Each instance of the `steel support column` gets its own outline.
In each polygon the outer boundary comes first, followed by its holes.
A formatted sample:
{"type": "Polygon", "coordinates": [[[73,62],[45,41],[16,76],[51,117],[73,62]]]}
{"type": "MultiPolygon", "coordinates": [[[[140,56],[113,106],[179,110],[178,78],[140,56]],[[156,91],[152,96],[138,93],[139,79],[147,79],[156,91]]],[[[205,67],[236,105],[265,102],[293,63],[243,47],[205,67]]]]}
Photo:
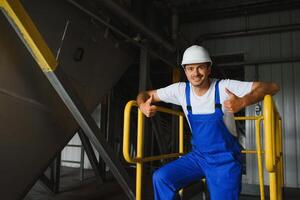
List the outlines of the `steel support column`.
{"type": "Polygon", "coordinates": [[[57,67],[58,65],[53,54],[50,50],[29,16],[21,4],[18,0],[0,0],[0,7],[3,12],[11,24],[14,28],[18,35],[30,52],[49,81],[72,114],[74,118],[107,164],[129,198],[134,199],[133,185],[127,173],[121,163],[115,156],[114,152],[110,146],[109,146],[100,130],[88,111],[84,106],[71,84],[68,80],[61,68],[57,67]]]}
{"type": "Polygon", "coordinates": [[[53,188],[53,184],[49,178],[43,173],[39,178],[39,180],[42,184],[43,188],[45,189],[52,194],[54,194],[53,188]]]}
{"type": "Polygon", "coordinates": [[[140,54],[140,64],[139,81],[139,91],[145,91],[147,88],[147,79],[149,72],[149,54],[147,49],[141,49],[140,54]]]}
{"type": "Polygon", "coordinates": [[[78,133],[79,136],[83,146],[91,164],[94,171],[96,177],[99,183],[103,183],[104,181],[103,174],[104,173],[100,170],[98,161],[95,154],[92,146],[89,140],[82,130],[79,130],[78,133]]]}
{"type": "Polygon", "coordinates": [[[51,171],[50,180],[53,185],[52,184],[52,189],[54,193],[59,193],[60,185],[61,163],[61,153],[59,153],[57,157],[55,159],[53,163],[52,162],[51,171]]]}

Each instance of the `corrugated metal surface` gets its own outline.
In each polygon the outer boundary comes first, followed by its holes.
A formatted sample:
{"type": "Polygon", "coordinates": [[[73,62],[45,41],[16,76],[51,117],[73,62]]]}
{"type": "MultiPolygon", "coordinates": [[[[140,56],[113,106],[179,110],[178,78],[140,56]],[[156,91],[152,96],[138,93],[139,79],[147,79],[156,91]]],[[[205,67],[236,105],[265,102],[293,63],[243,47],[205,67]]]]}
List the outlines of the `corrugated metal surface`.
{"type": "MultiPolygon", "coordinates": [[[[245,66],[245,79],[250,80],[273,81],[277,83],[281,86],[281,90],[274,98],[280,112],[283,118],[284,149],[285,179],[286,186],[293,187],[300,187],[300,131],[299,123],[300,113],[300,105],[298,105],[300,98],[300,81],[298,77],[300,73],[299,63],[279,63],[245,66]],[[256,66],[258,71],[255,71],[256,66]]],[[[244,53],[246,61],[269,59],[281,59],[300,56],[300,31],[292,31],[294,32],[271,33],[259,35],[245,36],[233,38],[223,38],[203,41],[202,45],[208,48],[212,55],[229,54],[240,52],[244,53]]],[[[246,30],[274,26],[300,23],[300,10],[293,10],[274,13],[263,14],[238,18],[204,22],[200,24],[188,24],[182,27],[185,36],[191,41],[195,41],[198,36],[205,33],[211,33],[241,30],[246,30]]],[[[247,170],[246,183],[258,183],[256,158],[251,155],[247,157],[247,170]]],[[[247,131],[246,135],[247,139],[246,146],[250,149],[255,148],[254,137],[254,126],[252,122],[247,122],[246,127],[247,131]]],[[[254,115],[254,106],[250,106],[246,111],[247,115],[254,115]]]]}
{"type": "Polygon", "coordinates": [[[294,66],[294,79],[296,83],[295,86],[294,90],[296,95],[295,96],[295,101],[296,105],[295,112],[295,118],[296,124],[295,122],[296,138],[296,146],[297,152],[296,150],[297,160],[297,182],[299,188],[300,186],[300,174],[299,170],[300,166],[300,129],[300,105],[297,103],[300,102],[300,81],[298,77],[297,77],[300,73],[300,69],[297,65],[297,64],[299,65],[300,63],[295,63],[294,66]]]}

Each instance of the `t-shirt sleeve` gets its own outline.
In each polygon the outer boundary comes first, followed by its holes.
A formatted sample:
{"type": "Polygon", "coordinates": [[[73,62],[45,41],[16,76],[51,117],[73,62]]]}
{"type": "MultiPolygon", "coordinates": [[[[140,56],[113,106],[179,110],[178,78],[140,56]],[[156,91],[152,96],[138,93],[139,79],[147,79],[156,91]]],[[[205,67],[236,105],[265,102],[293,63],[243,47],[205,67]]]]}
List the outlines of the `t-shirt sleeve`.
{"type": "MultiPolygon", "coordinates": [[[[222,81],[224,81],[224,88],[223,88],[225,91],[225,87],[236,95],[236,96],[241,97],[245,96],[246,94],[250,93],[252,88],[253,82],[240,81],[227,79],[222,81]]],[[[225,93],[227,94],[226,91],[225,93]]]]}
{"type": "Polygon", "coordinates": [[[180,99],[179,101],[180,95],[180,89],[184,83],[175,83],[173,84],[163,88],[157,89],[157,94],[160,100],[167,103],[171,103],[173,104],[180,105],[180,99]]]}

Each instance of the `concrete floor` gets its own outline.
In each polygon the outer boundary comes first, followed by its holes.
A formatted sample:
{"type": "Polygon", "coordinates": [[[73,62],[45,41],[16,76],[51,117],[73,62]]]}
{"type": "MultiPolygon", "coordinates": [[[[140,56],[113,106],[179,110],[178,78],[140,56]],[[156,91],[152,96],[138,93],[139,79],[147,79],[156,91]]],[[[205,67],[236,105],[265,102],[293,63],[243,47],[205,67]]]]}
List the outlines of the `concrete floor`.
{"type": "MultiPolygon", "coordinates": [[[[128,199],[122,189],[119,185],[112,177],[107,180],[104,184],[98,184],[94,177],[92,170],[85,170],[85,177],[83,181],[80,180],[80,175],[78,169],[66,168],[62,170],[61,176],[61,180],[60,193],[55,194],[48,190],[44,185],[39,182],[38,181],[24,199],[25,200],[126,200],[128,199]]],[[[284,199],[287,200],[300,200],[300,191],[296,189],[286,189],[284,199]]],[[[144,199],[148,200],[153,199],[152,196],[151,181],[147,181],[146,188],[149,188],[144,192],[145,196],[144,199]]],[[[183,198],[183,200],[204,200],[202,192],[201,194],[190,195],[186,195],[187,198],[183,198]]],[[[260,196],[242,195],[241,196],[240,200],[260,200],[260,196]]],[[[196,191],[194,190],[190,190],[191,192],[196,191]]],[[[196,186],[196,188],[202,188],[200,187],[196,186]]],[[[205,198],[207,200],[210,198],[205,198]]]]}
{"type": "Polygon", "coordinates": [[[83,180],[80,176],[80,170],[76,168],[72,168],[62,167],[61,172],[61,176],[59,193],[55,194],[47,188],[44,184],[39,181],[37,182],[23,200],[97,200],[101,199],[114,200],[123,200],[127,199],[127,198],[121,187],[119,185],[112,177],[105,181],[105,183],[103,184],[98,183],[95,178],[92,170],[84,170],[84,176],[83,180]]]}

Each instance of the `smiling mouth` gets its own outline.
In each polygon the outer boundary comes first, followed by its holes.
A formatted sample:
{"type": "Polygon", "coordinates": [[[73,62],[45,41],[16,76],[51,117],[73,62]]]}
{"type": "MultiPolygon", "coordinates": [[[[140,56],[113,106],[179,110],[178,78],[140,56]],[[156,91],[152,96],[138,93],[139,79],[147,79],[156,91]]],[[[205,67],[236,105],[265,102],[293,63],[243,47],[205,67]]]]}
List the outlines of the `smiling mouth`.
{"type": "Polygon", "coordinates": [[[199,81],[203,79],[199,77],[198,77],[197,78],[193,78],[194,81],[199,81]]]}

